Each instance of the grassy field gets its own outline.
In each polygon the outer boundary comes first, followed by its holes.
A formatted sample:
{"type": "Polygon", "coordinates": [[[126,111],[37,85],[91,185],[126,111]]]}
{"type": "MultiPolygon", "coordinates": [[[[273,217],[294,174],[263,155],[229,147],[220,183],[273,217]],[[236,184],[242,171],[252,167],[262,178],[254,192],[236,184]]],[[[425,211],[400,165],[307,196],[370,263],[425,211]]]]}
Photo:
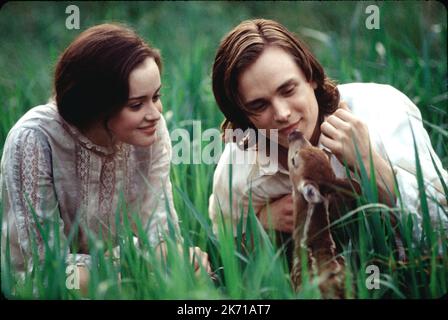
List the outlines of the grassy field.
{"type": "MultiPolygon", "coordinates": [[[[79,32],[93,25],[111,21],[126,23],[162,52],[164,63],[162,99],[169,129],[183,127],[192,133],[192,126],[185,126],[184,120],[202,120],[202,129],[218,127],[223,118],[214,101],[210,77],[214,55],[220,39],[234,26],[244,19],[260,17],[278,20],[306,41],[320,60],[330,77],[340,82],[370,82],[387,83],[404,92],[419,106],[433,145],[445,168],[448,164],[447,63],[447,19],[445,7],[437,2],[374,2],[380,7],[380,30],[367,30],[365,8],[371,3],[337,2],[221,2],[217,3],[199,2],[84,2],[76,3],[80,10],[81,30],[68,30],[65,26],[65,9],[70,3],[30,3],[10,2],[0,9],[0,145],[1,151],[9,128],[31,107],[46,102],[51,93],[52,72],[57,57],[79,32]]],[[[217,279],[212,281],[204,274],[197,280],[184,257],[171,249],[168,260],[169,269],[157,259],[149,246],[137,249],[132,245],[130,228],[125,224],[120,229],[121,263],[117,265],[104,255],[101,246],[93,245],[92,257],[99,267],[93,271],[88,297],[94,299],[259,299],[320,298],[315,281],[309,281],[299,293],[292,292],[284,259],[267,234],[250,223],[247,232],[255,240],[244,248],[223,229],[218,236],[212,233],[207,211],[214,166],[206,164],[172,165],[172,179],[176,208],[181,222],[181,231],[186,244],[197,244],[209,253],[217,279]]],[[[415,243],[411,240],[412,226],[408,221],[401,221],[399,227],[409,259],[405,265],[397,262],[393,244],[395,235],[389,224],[379,220],[379,212],[390,213],[388,209],[375,205],[375,193],[369,181],[363,180],[366,196],[359,200],[364,205],[357,213],[340,222],[339,226],[350,236],[351,241],[343,245],[343,254],[347,261],[347,296],[355,298],[436,298],[448,292],[448,241],[437,242],[437,231],[427,226],[427,209],[423,206],[424,227],[422,241],[415,243]],[[368,291],[365,284],[368,276],[365,270],[369,264],[377,264],[381,271],[381,289],[368,291]]],[[[65,266],[57,248],[50,248],[44,264],[20,281],[9,269],[8,262],[2,261],[2,291],[8,298],[79,299],[79,292],[66,289],[65,266]]],[[[425,191],[418,176],[422,200],[425,191]]],[[[41,231],[46,234],[53,226],[41,231]]],[[[167,234],[168,244],[172,238],[167,234]]]]}

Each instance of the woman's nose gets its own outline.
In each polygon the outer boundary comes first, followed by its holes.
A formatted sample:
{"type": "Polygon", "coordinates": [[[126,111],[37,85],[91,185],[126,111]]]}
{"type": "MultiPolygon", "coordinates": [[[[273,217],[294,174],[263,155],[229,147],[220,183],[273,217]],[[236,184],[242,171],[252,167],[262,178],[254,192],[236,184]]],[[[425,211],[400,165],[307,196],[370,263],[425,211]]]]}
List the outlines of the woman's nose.
{"type": "Polygon", "coordinates": [[[278,100],[273,103],[274,111],[274,120],[280,122],[282,122],[287,121],[291,113],[289,105],[284,101],[280,100],[278,100]]]}
{"type": "Polygon", "coordinates": [[[144,117],[146,121],[157,121],[160,119],[161,115],[161,110],[158,109],[156,105],[157,104],[151,103],[145,108],[145,115],[144,117]]]}

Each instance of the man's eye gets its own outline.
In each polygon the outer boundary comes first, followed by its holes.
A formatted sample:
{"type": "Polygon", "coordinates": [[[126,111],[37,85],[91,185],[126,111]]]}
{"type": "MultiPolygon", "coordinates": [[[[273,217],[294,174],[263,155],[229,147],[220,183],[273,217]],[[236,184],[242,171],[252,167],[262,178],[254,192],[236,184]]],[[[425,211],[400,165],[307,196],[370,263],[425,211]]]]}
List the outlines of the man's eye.
{"type": "Polygon", "coordinates": [[[261,111],[265,109],[268,105],[268,104],[264,102],[261,102],[257,103],[250,105],[249,110],[256,111],[261,111]]]}
{"type": "Polygon", "coordinates": [[[129,108],[133,110],[138,110],[142,107],[143,103],[135,103],[137,104],[130,105],[129,108]]]}
{"type": "Polygon", "coordinates": [[[292,86],[291,86],[287,88],[283,91],[283,95],[286,96],[291,96],[295,91],[295,85],[294,85],[292,86]]]}

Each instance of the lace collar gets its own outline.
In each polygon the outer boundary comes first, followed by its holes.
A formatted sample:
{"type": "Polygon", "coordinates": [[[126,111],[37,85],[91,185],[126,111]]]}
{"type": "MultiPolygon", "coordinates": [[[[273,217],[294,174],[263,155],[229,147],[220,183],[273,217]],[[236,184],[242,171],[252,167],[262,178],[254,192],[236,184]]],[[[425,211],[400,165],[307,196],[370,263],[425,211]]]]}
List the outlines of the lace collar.
{"type": "Polygon", "coordinates": [[[50,103],[52,108],[57,114],[57,116],[62,126],[74,139],[80,143],[80,145],[89,150],[103,156],[109,156],[114,154],[122,148],[122,143],[118,142],[112,146],[103,146],[96,144],[79,131],[79,129],[72,125],[68,123],[62,118],[57,110],[57,107],[54,102],[50,103]]]}

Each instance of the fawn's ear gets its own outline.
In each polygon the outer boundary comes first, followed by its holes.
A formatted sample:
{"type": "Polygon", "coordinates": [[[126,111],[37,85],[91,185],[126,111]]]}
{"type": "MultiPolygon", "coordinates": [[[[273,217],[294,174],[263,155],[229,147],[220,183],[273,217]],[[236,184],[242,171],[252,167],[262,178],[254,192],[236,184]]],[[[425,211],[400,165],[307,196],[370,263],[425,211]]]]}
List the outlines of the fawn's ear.
{"type": "Polygon", "coordinates": [[[348,196],[356,197],[357,195],[361,195],[362,191],[360,184],[355,180],[351,179],[341,179],[339,178],[334,181],[333,186],[334,190],[338,193],[348,196]]]}
{"type": "MultiPolygon", "coordinates": [[[[334,190],[340,194],[344,194],[346,197],[350,197],[354,198],[358,195],[362,195],[362,189],[360,184],[356,180],[350,179],[336,179],[334,186],[334,190]]],[[[390,193],[386,192],[382,186],[377,186],[378,194],[378,200],[383,203],[389,206],[395,206],[395,201],[393,197],[390,193]]]]}
{"type": "Polygon", "coordinates": [[[340,218],[344,214],[349,211],[354,209],[357,205],[356,199],[361,193],[361,187],[358,182],[352,179],[340,179],[338,178],[330,185],[325,186],[330,195],[330,204],[329,208],[330,218],[332,221],[340,218]]]}
{"type": "Polygon", "coordinates": [[[319,190],[319,189],[318,185],[311,181],[305,180],[303,180],[297,187],[299,193],[301,193],[306,201],[309,203],[318,203],[323,202],[323,198],[319,190]]]}

